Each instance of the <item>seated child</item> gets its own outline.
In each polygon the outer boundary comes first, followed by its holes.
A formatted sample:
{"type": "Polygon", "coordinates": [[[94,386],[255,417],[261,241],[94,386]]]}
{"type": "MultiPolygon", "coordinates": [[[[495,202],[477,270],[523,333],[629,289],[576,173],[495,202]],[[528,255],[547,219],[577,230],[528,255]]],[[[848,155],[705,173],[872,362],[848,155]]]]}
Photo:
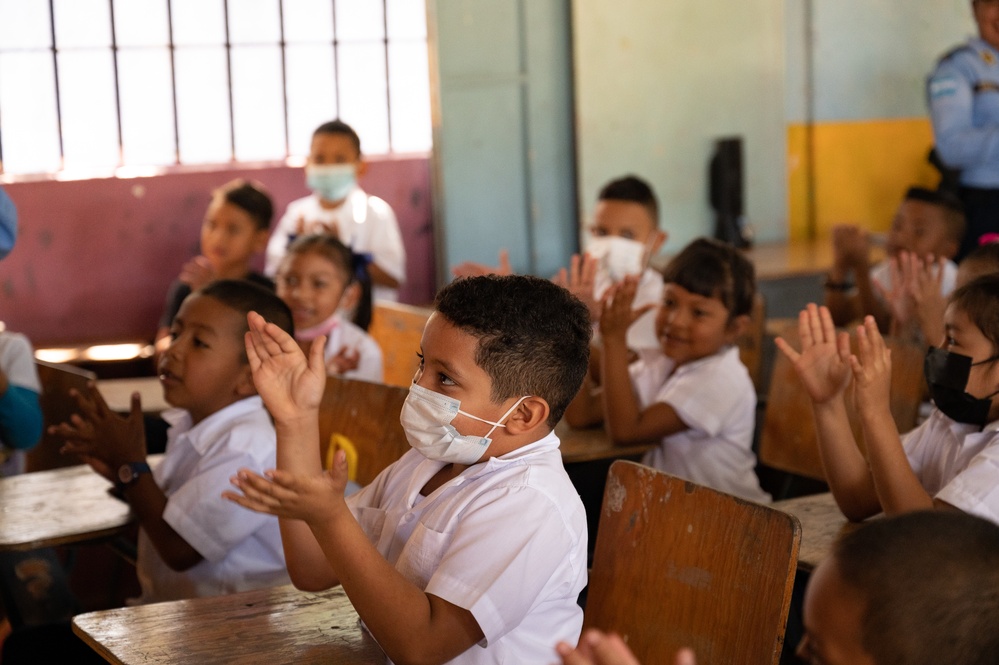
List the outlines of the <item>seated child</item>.
{"type": "Polygon", "coordinates": [[[350,126],[338,119],[319,125],[313,134],[305,172],[308,188],[314,193],[291,203],[277,225],[267,245],[265,274],[275,276],[289,245],[298,235],[324,233],[335,236],[356,254],[370,254],[369,272],[373,286],[373,297],[377,300],[398,300],[398,289],[405,279],[405,251],[395,214],[385,200],[366,194],[356,182],[366,172],[366,164],[362,158],[359,136],[350,126]]]}
{"type": "Polygon", "coordinates": [[[869,264],[869,239],[866,232],[854,226],[838,226],[833,231],[834,264],[825,284],[825,302],[836,325],[846,325],[867,315],[874,316],[881,331],[889,331],[891,312],[883,294],[892,291],[890,259],[905,251],[931,262],[939,258],[945,259],[941,280],[941,291],[946,297],[954,288],[956,265],[950,260],[955,255],[964,232],[965,221],[961,203],[949,194],[913,187],[908,190],[897,211],[888,234],[886,247],[887,259],[872,268],[869,264]],[[856,284],[849,281],[851,273],[856,284]]]}
{"type": "Polygon", "coordinates": [[[202,254],[188,261],[182,269],[179,277],[170,287],[156,337],[156,348],[160,353],[169,345],[170,329],[173,319],[185,298],[193,291],[216,279],[245,279],[273,290],[271,280],[251,270],[250,260],[265,247],[273,214],[273,203],[261,185],[243,180],[233,180],[214,191],[202,225],[200,243],[202,254]]]}
{"type": "Polygon", "coordinates": [[[358,299],[356,314],[370,319],[371,301],[370,289],[356,279],[358,258],[335,237],[323,234],[298,237],[289,247],[276,276],[277,292],[291,310],[295,326],[295,338],[306,352],[314,339],[323,335],[326,340],[324,356],[328,374],[381,383],[383,379],[382,351],[379,346],[362,328],[347,320],[341,313],[344,309],[355,309],[349,305],[358,299]]]}
{"type": "MultiPolygon", "coordinates": [[[[807,631],[797,651],[803,662],[831,665],[937,665],[941,663],[988,665],[999,662],[999,592],[999,526],[963,513],[919,512],[872,522],[843,536],[834,546],[832,554],[811,575],[805,595],[804,618],[807,631]]],[[[620,637],[589,629],[576,649],[562,642],[557,649],[564,665],[639,665],[620,637]]],[[[676,665],[694,665],[694,655],[686,650],[677,656],[676,665]]]]}
{"type": "Polygon", "coordinates": [[[752,445],[755,421],[756,391],[734,343],[748,324],[755,291],[754,266],[735,248],[711,239],[701,238],[692,242],[671,261],[664,273],[664,296],[656,321],[661,350],[642,354],[630,365],[625,333],[633,321],[651,306],[632,310],[637,279],[630,277],[614,288],[604,304],[600,320],[603,345],[598,372],[591,372],[566,413],[567,422],[575,428],[603,421],[612,440],[620,446],[659,440],[659,445],[644,456],[643,463],[665,472],[754,501],[769,502],[769,496],[760,488],[752,445]]]}
{"type": "Polygon", "coordinates": [[[0,331],[0,478],[23,473],[25,465],[25,451],[34,447],[41,438],[43,422],[39,401],[41,387],[30,342],[24,335],[8,331],[0,331]]]}
{"type": "Polygon", "coordinates": [[[791,359],[812,401],[820,455],[828,484],[837,503],[848,519],[860,520],[882,511],[889,515],[934,507],[956,508],[999,523],[999,493],[995,492],[999,446],[999,274],[982,276],[953,292],[945,313],[945,347],[929,349],[924,368],[934,407],[926,421],[900,439],[890,409],[891,356],[872,316],[857,328],[858,354],[851,355],[848,333],[835,331],[829,310],[811,305],[800,313],[799,324],[802,349],[799,353],[780,337],[776,345],[791,359]],[[854,396],[868,455],[861,454],[850,427],[843,397],[852,375],[854,396]]]}
{"type": "Polygon", "coordinates": [[[273,292],[244,280],[219,280],[186,297],[171,327],[170,344],[158,363],[166,401],[176,408],[163,414],[171,426],[165,456],[153,471],[147,461],[139,397],[134,395],[131,414],[126,418],[111,413],[96,388],[78,397],[80,413],[52,430],[66,440],[64,452],[82,454],[96,471],[112,481],[138,517],[140,527],[137,568],[143,603],[224,594],[288,583],[277,520],[265,515],[249,513],[218,497],[218,490],[239,467],[265,470],[275,464],[276,436],[271,419],[255,389],[244,346],[247,312],[260,312],[288,335],[293,329],[290,311],[273,292]]]}
{"type": "Polygon", "coordinates": [[[561,287],[531,276],[485,276],[458,279],[440,291],[422,337],[421,363],[400,418],[413,448],[358,493],[343,501],[346,465],[342,450],[328,474],[319,467],[317,413],[325,376],[320,342],[313,344],[308,361],[292,338],[253,314],[247,346],[255,380],[279,430],[278,470],[264,475],[244,470],[232,481],[243,493],[227,492],[226,496],[251,509],[279,515],[291,580],[301,589],[318,590],[341,584],[366,626],[392,661],[436,663],[549,663],[553,640],[577,640],[583,618],[576,598],[586,583],[586,522],[582,504],[566,473],[553,429],[586,373],[590,329],[586,307],[561,287]]]}
{"type": "MultiPolygon", "coordinates": [[[[630,175],[609,182],[600,190],[585,254],[573,255],[569,268],[560,270],[554,279],[555,283],[565,286],[588,306],[596,332],[601,309],[600,300],[612,285],[619,283],[627,275],[640,275],[634,306],[657,305],[662,301],[662,279],[658,271],[648,266],[650,259],[656,256],[669,235],[658,228],[658,202],[650,185],[636,176],[630,175]]],[[[637,319],[628,333],[628,347],[636,351],[660,348],[655,331],[655,312],[650,310],[637,319]]],[[[501,249],[499,266],[495,268],[470,262],[459,265],[453,271],[456,276],[512,273],[506,251],[501,249]]]]}

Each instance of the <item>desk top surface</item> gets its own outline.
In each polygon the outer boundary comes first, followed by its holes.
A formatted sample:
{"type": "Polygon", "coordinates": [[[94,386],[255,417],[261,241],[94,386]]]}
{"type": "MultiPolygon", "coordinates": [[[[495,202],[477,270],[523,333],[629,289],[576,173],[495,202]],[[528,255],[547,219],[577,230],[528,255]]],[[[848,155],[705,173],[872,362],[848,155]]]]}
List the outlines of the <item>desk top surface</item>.
{"type": "Polygon", "coordinates": [[[73,631],[111,663],[122,665],[166,665],[196,663],[227,663],[271,665],[276,662],[311,664],[370,664],[387,662],[375,640],[360,625],[356,612],[341,587],[320,593],[302,592],[289,585],[225,596],[204,598],[93,612],[73,618],[73,631]]]}
{"type": "MultiPolygon", "coordinates": [[[[0,551],[23,551],[109,537],[121,533],[133,520],[128,504],[113,497],[107,491],[112,485],[88,466],[80,465],[48,471],[41,471],[0,479],[0,551]]],[[[155,455],[149,457],[151,465],[157,464],[161,456],[155,455]]]]}
{"type": "Polygon", "coordinates": [[[798,567],[803,570],[812,570],[830,554],[833,545],[840,536],[858,527],[859,523],[849,522],[837,506],[831,493],[822,493],[775,502],[772,506],[795,516],[801,521],[802,533],[800,545],[798,567]]]}
{"type": "Polygon", "coordinates": [[[563,421],[556,426],[555,433],[560,437],[560,448],[563,460],[566,464],[618,458],[640,456],[657,444],[643,444],[627,446],[615,446],[608,436],[605,429],[601,427],[582,429],[572,429],[563,421]]]}

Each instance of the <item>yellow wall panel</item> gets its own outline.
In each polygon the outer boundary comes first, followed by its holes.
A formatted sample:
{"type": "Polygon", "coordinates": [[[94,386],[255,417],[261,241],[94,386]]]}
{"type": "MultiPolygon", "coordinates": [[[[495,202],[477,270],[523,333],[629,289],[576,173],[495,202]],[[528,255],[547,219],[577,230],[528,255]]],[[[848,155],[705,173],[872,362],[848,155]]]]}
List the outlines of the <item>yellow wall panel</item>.
{"type": "Polygon", "coordinates": [[[839,223],[853,223],[874,231],[887,231],[899,201],[909,186],[935,187],[939,179],[938,172],[926,161],[932,142],[932,130],[927,118],[818,123],[813,125],[810,134],[807,126],[800,124],[788,125],[788,144],[789,239],[809,238],[809,199],[814,196],[815,236],[827,236],[832,226],[839,223]],[[809,179],[810,164],[815,176],[809,179]],[[809,160],[809,143],[814,157],[809,160]]]}

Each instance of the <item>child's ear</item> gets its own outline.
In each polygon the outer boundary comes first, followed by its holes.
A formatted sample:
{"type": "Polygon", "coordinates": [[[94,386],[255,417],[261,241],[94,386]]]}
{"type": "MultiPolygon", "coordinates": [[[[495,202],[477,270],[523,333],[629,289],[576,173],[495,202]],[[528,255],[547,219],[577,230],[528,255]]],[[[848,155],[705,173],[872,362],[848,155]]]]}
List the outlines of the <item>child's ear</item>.
{"type": "Polygon", "coordinates": [[[729,323],[726,332],[726,336],[728,343],[733,343],[748,330],[751,322],[751,317],[748,315],[740,315],[733,318],[729,323]]]}
{"type": "Polygon", "coordinates": [[[668,233],[660,229],[656,229],[652,232],[649,254],[650,258],[655,257],[668,239],[668,233]]]}
{"type": "Polygon", "coordinates": [[[943,244],[940,254],[940,256],[952,260],[957,253],[959,248],[959,241],[952,239],[947,239],[943,244]]]}
{"type": "Polygon", "coordinates": [[[362,287],[358,282],[353,282],[345,287],[337,308],[344,312],[353,312],[360,300],[362,292],[362,287]]]}
{"type": "Polygon", "coordinates": [[[508,434],[519,435],[534,429],[547,421],[550,411],[550,407],[542,397],[532,396],[523,400],[509,417],[506,422],[508,434]]]}
{"type": "Polygon", "coordinates": [[[241,371],[236,383],[235,390],[236,393],[241,399],[258,394],[252,376],[252,371],[248,362],[245,362],[241,369],[241,371]]]}
{"type": "Polygon", "coordinates": [[[253,244],[253,249],[254,253],[263,253],[267,246],[270,236],[269,229],[258,229],[255,233],[253,244]]]}
{"type": "Polygon", "coordinates": [[[362,159],[358,157],[356,168],[356,174],[357,180],[364,176],[367,171],[368,163],[362,159]]]}

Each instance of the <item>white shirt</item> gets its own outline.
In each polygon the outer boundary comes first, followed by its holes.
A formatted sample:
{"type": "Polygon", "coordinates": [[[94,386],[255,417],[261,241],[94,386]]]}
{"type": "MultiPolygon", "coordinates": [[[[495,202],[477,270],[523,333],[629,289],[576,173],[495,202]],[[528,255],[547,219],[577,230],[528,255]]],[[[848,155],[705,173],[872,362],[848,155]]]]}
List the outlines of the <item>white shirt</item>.
{"type": "Polygon", "coordinates": [[[966,512],[999,524],[999,421],[990,422],[981,432],[974,426],[955,422],[934,408],[929,418],[921,425],[903,437],[903,447],[910,464],[924,489],[931,495],[966,512]]]}
{"type": "MultiPolygon", "coordinates": [[[[890,261],[885,259],[870,269],[870,277],[872,281],[878,284],[886,291],[891,291],[892,285],[890,261]]],[[[943,274],[941,285],[941,294],[945,297],[949,296],[956,286],[957,266],[953,261],[948,260],[944,263],[943,274]]]]}
{"type": "Polygon", "coordinates": [[[383,356],[381,348],[375,340],[357,325],[338,316],[337,324],[329,334],[324,354],[327,365],[345,347],[359,352],[358,367],[338,375],[346,378],[357,379],[377,383],[383,382],[383,356]]]}
{"type": "Polygon", "coordinates": [[[413,584],[472,613],[484,635],[484,640],[449,662],[459,664],[510,663],[548,663],[555,659],[553,647],[560,640],[575,645],[581,631],[582,613],[576,601],[587,580],[587,535],[584,508],[564,469],[554,432],[505,456],[474,465],[424,498],[420,489],[445,465],[411,450],[380,474],[371,484],[347,499],[350,509],[379,552],[413,584]]]}
{"type": "MultiPolygon", "coordinates": [[[[627,332],[627,348],[637,351],[646,350],[659,350],[661,346],[655,327],[656,318],[663,299],[664,286],[662,275],[653,268],[646,268],[641,276],[632,307],[636,309],[649,304],[654,305],[652,309],[641,316],[630,326],[627,332]]],[[[598,301],[613,283],[605,272],[601,272],[597,276],[594,283],[594,296],[598,301]]],[[[599,324],[594,324],[594,342],[599,341],[599,324]]]]}
{"type": "Polygon", "coordinates": [[[144,530],[140,530],[137,571],[142,588],[141,603],[227,594],[289,583],[277,518],[251,511],[221,497],[222,491],[230,488],[229,478],[244,466],[260,473],[276,466],[276,435],[269,416],[259,395],[236,402],[213,414],[192,428],[189,412],[177,409],[164,412],[164,418],[171,424],[165,456],[153,472],[154,480],[168,497],[163,519],[205,559],[186,571],[172,571],[156,551],[144,530]]]}
{"type": "MultiPolygon", "coordinates": [[[[34,360],[32,347],[27,337],[23,334],[7,331],[0,331],[0,366],[6,375],[10,385],[19,386],[41,394],[41,386],[34,360]]],[[[6,477],[23,473],[26,460],[26,450],[5,450],[0,452],[0,477],[6,477]]],[[[4,444],[0,440],[0,448],[4,444]]]]}
{"type": "Polygon", "coordinates": [[[756,458],[752,450],[755,422],[756,392],[747,370],[740,360],[737,347],[730,346],[713,355],[676,367],[673,360],[661,354],[646,354],[629,367],[632,383],[642,409],[656,403],[669,404],[689,429],[663,438],[659,446],[646,453],[642,463],[684,479],[757,502],[769,502],[771,497],[760,488],[755,470],[756,458]]]}
{"type": "MultiPolygon", "coordinates": [[[[395,214],[385,200],[367,194],[356,185],[340,206],[332,210],[321,207],[319,197],[314,194],[291,202],[273,232],[266,248],[265,274],[274,277],[287,250],[290,236],[298,235],[298,223],[300,219],[304,221],[304,233],[313,233],[321,231],[321,225],[332,225],[337,229],[339,239],[356,253],[370,253],[374,263],[401,284],[405,281],[405,251],[395,214]]],[[[398,301],[398,290],[372,284],[373,299],[398,301]]]]}

